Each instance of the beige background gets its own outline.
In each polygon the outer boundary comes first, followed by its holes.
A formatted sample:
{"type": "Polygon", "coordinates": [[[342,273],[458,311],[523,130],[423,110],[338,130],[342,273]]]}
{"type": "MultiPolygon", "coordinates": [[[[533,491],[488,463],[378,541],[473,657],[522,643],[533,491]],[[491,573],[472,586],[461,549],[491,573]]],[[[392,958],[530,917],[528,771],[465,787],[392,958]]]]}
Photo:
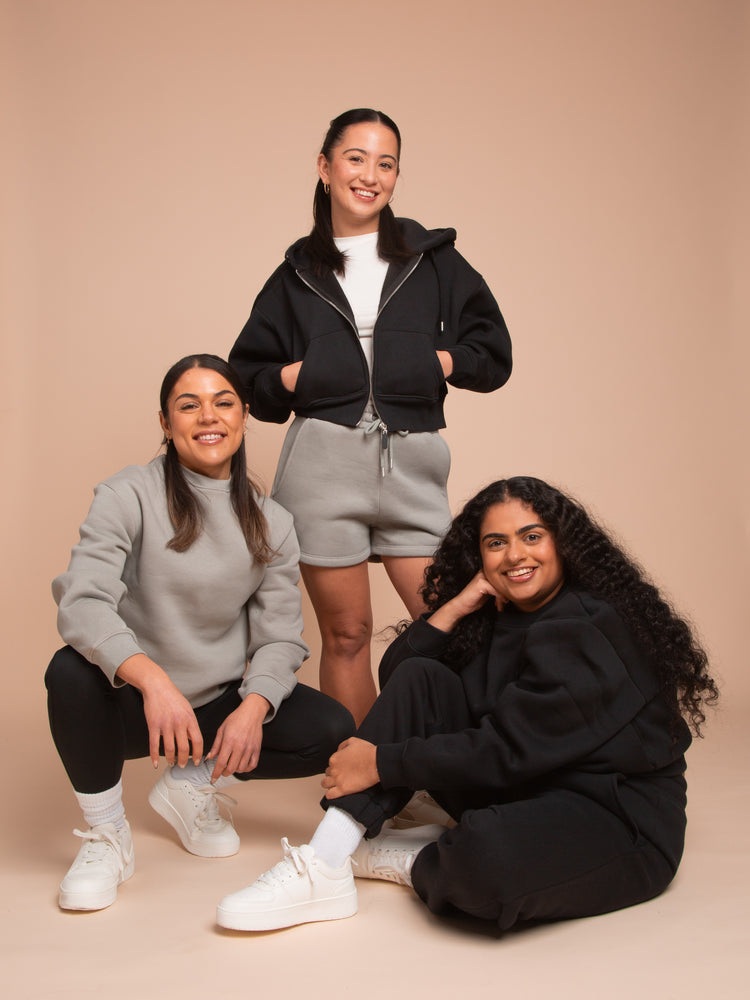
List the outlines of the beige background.
{"type": "MultiPolygon", "coordinates": [[[[747,330],[750,3],[740,0],[415,0],[367,5],[331,0],[302,5],[215,0],[3,0],[0,45],[3,103],[2,252],[3,664],[6,788],[0,940],[13,997],[93,995],[108,981],[110,996],[243,996],[263,986],[280,995],[333,993],[377,996],[392,984],[414,996],[454,993],[579,997],[741,995],[748,925],[747,744],[744,734],[750,698],[745,636],[748,585],[747,330]],[[276,860],[278,835],[305,840],[317,818],[315,781],[249,788],[235,811],[244,846],[236,860],[209,864],[180,852],[143,803],[152,777],[140,763],[127,765],[127,802],[139,853],[139,872],[107,913],[78,916],[58,914],[54,892],[76,846],[67,831],[80,820],[48,735],[41,676],[57,640],[49,580],[64,568],[95,484],[126,464],[147,462],[158,449],[157,392],[165,368],[187,352],[227,353],[261,285],[291,241],[309,229],[316,156],[329,118],[356,105],[381,108],[397,120],[405,141],[394,209],[429,226],[456,226],[459,250],[484,274],[502,307],[514,340],[515,370],[509,386],[487,397],[452,391],[447,406],[453,509],[493,477],[532,473],[569,488],[604,519],[701,630],[723,688],[723,705],[691,759],[691,808],[687,855],[673,890],[651,904],[610,916],[497,938],[432,919],[405,889],[367,884],[356,920],[246,939],[212,930],[213,904],[276,860]],[[374,957],[379,975],[362,971],[374,957]]],[[[270,486],[284,428],[251,423],[248,451],[255,469],[270,486]]],[[[403,612],[375,570],[376,625],[383,628],[403,612]]],[[[307,607],[308,640],[318,650],[314,618],[307,607]]]]}

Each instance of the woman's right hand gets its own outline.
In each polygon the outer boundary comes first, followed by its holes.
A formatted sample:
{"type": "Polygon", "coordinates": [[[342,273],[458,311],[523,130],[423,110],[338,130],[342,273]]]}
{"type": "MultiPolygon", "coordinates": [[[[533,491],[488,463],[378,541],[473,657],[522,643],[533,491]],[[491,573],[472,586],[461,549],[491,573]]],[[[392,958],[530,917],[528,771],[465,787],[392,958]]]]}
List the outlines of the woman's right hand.
{"type": "Polygon", "coordinates": [[[284,387],[290,392],[295,392],[300,369],[301,369],[303,362],[299,361],[284,366],[281,370],[281,380],[284,387]]]}
{"type": "Polygon", "coordinates": [[[162,668],[144,654],[135,654],[124,661],[117,670],[116,677],[137,688],[143,696],[144,709],[149,735],[149,754],[154,767],[158,768],[160,739],[163,743],[165,758],[168,764],[184,767],[191,757],[196,766],[200,761],[203,753],[203,738],[191,705],[162,668]]]}
{"type": "Polygon", "coordinates": [[[429,623],[443,632],[451,632],[459,622],[463,618],[477,610],[485,604],[489,598],[497,599],[497,593],[480,570],[460,593],[443,605],[428,618],[429,623]]]}

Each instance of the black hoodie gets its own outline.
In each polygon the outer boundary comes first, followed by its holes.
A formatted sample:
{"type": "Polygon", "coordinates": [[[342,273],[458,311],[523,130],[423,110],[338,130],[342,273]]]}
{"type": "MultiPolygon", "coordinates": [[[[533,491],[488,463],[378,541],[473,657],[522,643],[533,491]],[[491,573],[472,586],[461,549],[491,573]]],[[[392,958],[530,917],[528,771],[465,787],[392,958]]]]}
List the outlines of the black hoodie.
{"type": "Polygon", "coordinates": [[[291,412],[354,427],[362,417],[371,389],[379,415],[390,430],[431,431],[445,426],[442,403],[448,389],[435,351],[450,351],[454,369],[447,381],[455,387],[490,393],[507,382],[511,369],[511,346],[508,332],[496,301],[480,274],[454,249],[455,229],[427,230],[412,220],[398,219],[406,244],[415,254],[407,264],[390,265],[385,279],[373,336],[373,364],[371,377],[350,306],[334,274],[316,277],[304,252],[305,237],[290,247],[281,266],[270,277],[255,302],[250,316],[228,358],[248,387],[250,411],[259,420],[284,423],[291,412]],[[303,360],[295,391],[290,393],[281,382],[282,367],[303,360]]]}

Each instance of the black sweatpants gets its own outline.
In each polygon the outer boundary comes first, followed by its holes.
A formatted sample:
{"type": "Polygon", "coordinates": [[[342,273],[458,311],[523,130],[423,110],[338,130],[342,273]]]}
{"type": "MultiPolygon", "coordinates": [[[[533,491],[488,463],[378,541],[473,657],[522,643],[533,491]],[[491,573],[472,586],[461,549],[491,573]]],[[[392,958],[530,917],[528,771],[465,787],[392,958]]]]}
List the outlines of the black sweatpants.
{"type": "MultiPolygon", "coordinates": [[[[45,674],[51,731],[61,759],[75,790],[84,793],[96,793],[113,787],[121,776],[124,760],[149,756],[149,738],[141,694],[131,685],[114,688],[101,670],[67,645],[55,654],[45,674]]],[[[303,684],[297,684],[288,698],[282,702],[274,718],[263,726],[263,741],[258,765],[254,771],[235,775],[241,779],[268,779],[300,777],[321,773],[339,744],[354,733],[354,722],[349,712],[333,699],[303,684]]],[[[222,723],[241,703],[238,681],[214,700],[196,709],[195,713],[207,753],[222,723]]]]}
{"type": "MultiPolygon", "coordinates": [[[[654,795],[648,783],[641,792],[637,781],[627,794],[628,812],[621,816],[581,791],[541,781],[523,797],[513,797],[509,790],[482,787],[479,775],[475,787],[428,789],[458,824],[420,852],[410,873],[416,892],[435,914],[461,913],[496,921],[504,931],[521,922],[589,916],[636,904],[659,894],[672,880],[681,853],[684,834],[685,783],[681,776],[655,780],[658,786],[654,795]],[[647,830],[657,829],[668,851],[660,850],[640,832],[639,810],[647,830]]],[[[377,745],[476,727],[478,721],[471,716],[459,676],[440,662],[418,656],[399,663],[356,735],[377,745]]],[[[413,789],[376,787],[326,803],[344,809],[367,827],[367,836],[376,836],[384,820],[396,814],[409,799],[413,789]]]]}

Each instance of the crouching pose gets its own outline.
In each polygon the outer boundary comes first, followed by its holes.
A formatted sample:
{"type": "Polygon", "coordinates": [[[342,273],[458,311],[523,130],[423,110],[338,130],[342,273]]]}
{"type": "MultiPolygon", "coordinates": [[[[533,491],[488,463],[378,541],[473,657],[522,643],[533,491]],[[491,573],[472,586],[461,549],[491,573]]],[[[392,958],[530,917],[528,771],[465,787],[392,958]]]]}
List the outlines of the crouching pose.
{"type": "Polygon", "coordinates": [[[684,753],[705,719],[704,706],[718,696],[705,654],[690,631],[641,572],[579,504],[538,479],[520,477],[493,483],[472,499],[455,519],[426,574],[424,596],[429,612],[402,631],[382,659],[381,694],[354,738],[346,740],[332,757],[323,779],[326,813],[308,845],[284,848],[284,858],[250,887],[221,900],[217,923],[240,930],[260,930],[352,915],[358,907],[353,876],[385,879],[410,885],[435,914],[464,913],[496,922],[503,931],[523,922],[594,915],[642,902],[662,892],[674,877],[683,851],[686,793],[684,753]],[[415,790],[426,788],[455,821],[455,826],[401,830],[389,825],[415,790]]]}
{"type": "Polygon", "coordinates": [[[232,801],[223,789],[239,780],[304,776],[322,772],[331,753],[355,728],[349,712],[329,697],[296,682],[295,672],[309,653],[301,637],[302,622],[298,578],[298,547],[290,514],[254,490],[247,477],[244,436],[247,411],[242,384],[226,361],[211,355],[193,355],[173,365],[162,383],[160,416],[167,452],[146,466],[130,466],[99,485],[67,571],[53,582],[60,633],[68,644],[55,655],[45,675],[52,735],[85,816],[87,830],[74,832],[84,841],[60,887],[59,904],[63,909],[96,910],[114,903],[119,885],[134,873],[134,857],[130,830],[123,810],[121,777],[124,760],[149,756],[157,768],[161,752],[170,765],[150,792],[149,803],[174,828],[187,852],[207,858],[237,854],[240,842],[231,822],[221,815],[218,802],[232,801]]]}

